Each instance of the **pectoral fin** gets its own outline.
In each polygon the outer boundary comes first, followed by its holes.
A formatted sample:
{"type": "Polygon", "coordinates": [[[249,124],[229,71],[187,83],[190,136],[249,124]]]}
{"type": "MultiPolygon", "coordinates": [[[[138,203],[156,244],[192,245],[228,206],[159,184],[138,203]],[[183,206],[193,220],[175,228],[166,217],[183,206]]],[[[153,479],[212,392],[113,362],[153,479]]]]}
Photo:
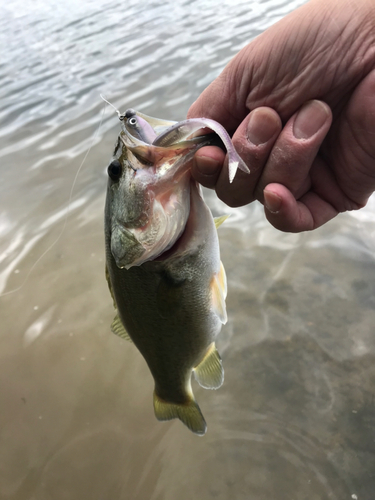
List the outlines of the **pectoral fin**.
{"type": "Polygon", "coordinates": [[[111,332],[126,340],[132,342],[132,341],[123,324],[121,320],[118,315],[117,313],[111,325],[111,332]]]}
{"type": "Polygon", "coordinates": [[[221,322],[224,324],[227,322],[227,317],[225,300],[227,295],[227,283],[225,270],[223,265],[221,261],[220,265],[220,269],[219,273],[215,274],[212,279],[211,283],[212,301],[212,305],[215,312],[218,316],[221,322]]]}
{"type": "Polygon", "coordinates": [[[207,427],[205,420],[198,405],[194,399],[189,399],[186,403],[178,404],[168,402],[160,398],[154,390],[154,409],[156,418],[160,421],[165,421],[177,418],[181,420],[192,432],[199,435],[203,435],[206,433],[207,427]]]}
{"type": "Polygon", "coordinates": [[[227,215],[225,215],[217,217],[214,218],[214,221],[216,229],[218,229],[225,221],[231,215],[229,214],[227,215]]]}
{"type": "Polygon", "coordinates": [[[198,382],[203,388],[210,389],[218,389],[223,384],[224,378],[224,372],[221,358],[216,348],[215,343],[212,343],[207,352],[205,356],[198,366],[194,368],[194,373],[195,377],[198,382]]]}

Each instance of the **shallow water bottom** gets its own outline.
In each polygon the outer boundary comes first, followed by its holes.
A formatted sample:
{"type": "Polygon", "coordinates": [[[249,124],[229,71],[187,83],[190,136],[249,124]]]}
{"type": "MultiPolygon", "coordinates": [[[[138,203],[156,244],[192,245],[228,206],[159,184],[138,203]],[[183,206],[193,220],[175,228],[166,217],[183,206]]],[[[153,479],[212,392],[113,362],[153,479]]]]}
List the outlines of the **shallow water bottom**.
{"type": "MultiPolygon", "coordinates": [[[[104,276],[102,236],[95,222],[87,225],[84,238],[71,221],[59,249],[53,248],[18,294],[2,297],[3,332],[0,369],[1,395],[0,498],[17,500],[108,499],[208,499],[305,500],[372,498],[375,485],[375,356],[374,319],[375,263],[364,246],[362,254],[341,243],[357,230],[347,231],[351,216],[332,222],[331,227],[308,235],[282,235],[268,226],[257,207],[248,207],[239,217],[236,211],[220,231],[222,258],[228,274],[228,323],[223,329],[217,344],[225,366],[225,383],[219,391],[205,391],[194,384],[194,391],[208,424],[208,433],[202,438],[193,435],[179,422],[158,423],[153,415],[152,398],[153,383],[145,363],[135,347],[110,333],[113,311],[104,276]],[[328,241],[333,228],[336,237],[328,241]],[[244,230],[242,216],[248,221],[244,230]]],[[[206,194],[215,212],[223,208],[210,193],[206,194]]]]}

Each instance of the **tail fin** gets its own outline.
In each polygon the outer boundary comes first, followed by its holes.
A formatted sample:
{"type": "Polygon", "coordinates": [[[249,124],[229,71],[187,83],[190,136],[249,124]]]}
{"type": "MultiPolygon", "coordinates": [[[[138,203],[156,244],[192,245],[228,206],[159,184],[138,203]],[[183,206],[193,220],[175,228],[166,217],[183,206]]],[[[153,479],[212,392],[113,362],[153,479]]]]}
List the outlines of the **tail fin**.
{"type": "Polygon", "coordinates": [[[180,404],[170,403],[160,398],[154,390],[154,409],[156,418],[160,421],[173,420],[171,419],[177,418],[181,420],[191,431],[201,436],[206,433],[207,427],[204,417],[198,405],[194,399],[190,399],[186,403],[180,404]]]}

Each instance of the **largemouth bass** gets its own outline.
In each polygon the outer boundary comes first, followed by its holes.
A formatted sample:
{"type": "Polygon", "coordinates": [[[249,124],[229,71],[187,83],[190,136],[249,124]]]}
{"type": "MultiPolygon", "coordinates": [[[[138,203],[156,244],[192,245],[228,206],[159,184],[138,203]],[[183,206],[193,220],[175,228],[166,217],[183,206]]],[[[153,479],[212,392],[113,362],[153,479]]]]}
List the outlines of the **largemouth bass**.
{"type": "Polygon", "coordinates": [[[190,161],[198,148],[211,143],[209,136],[190,137],[199,129],[208,128],[219,134],[228,152],[230,177],[232,181],[238,167],[249,171],[235,151],[226,131],[217,123],[207,119],[195,119],[177,123],[152,118],[130,109],[120,116],[122,127],[108,170],[109,176],[105,212],[106,274],[116,313],[111,329],[116,334],[133,342],[146,360],[155,381],[154,396],[154,409],[157,420],[179,419],[194,433],[202,435],[206,432],[206,422],[192,392],[191,383],[191,372],[202,387],[216,389],[222,385],[224,378],[222,362],[215,346],[215,339],[227,319],[225,301],[227,291],[225,271],[220,259],[219,243],[214,219],[203,199],[200,186],[190,177],[190,161]]]}

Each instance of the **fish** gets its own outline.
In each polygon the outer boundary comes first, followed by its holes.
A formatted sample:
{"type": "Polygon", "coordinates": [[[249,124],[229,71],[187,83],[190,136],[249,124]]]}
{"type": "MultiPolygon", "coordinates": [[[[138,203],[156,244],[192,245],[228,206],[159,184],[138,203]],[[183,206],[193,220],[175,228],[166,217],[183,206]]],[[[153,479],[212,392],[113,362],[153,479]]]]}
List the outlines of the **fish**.
{"type": "Polygon", "coordinates": [[[118,113],[122,126],[108,168],[108,182],[105,209],[105,225],[106,276],[116,314],[111,325],[112,332],[124,339],[131,341],[144,357],[155,382],[153,400],[155,416],[160,421],[178,419],[197,435],[205,435],[207,424],[193,393],[191,383],[192,372],[200,386],[209,389],[218,389],[224,382],[224,372],[221,358],[216,348],[215,340],[227,318],[226,308],[227,282],[224,267],[221,261],[217,229],[226,217],[214,219],[203,198],[201,187],[192,177],[190,171],[191,160],[198,149],[212,143],[212,134],[195,135],[199,130],[209,128],[220,137],[228,152],[230,176],[233,180],[238,168],[249,171],[236,152],[225,129],[214,120],[196,119],[174,122],[150,117],[130,108],[123,114],[118,113]]]}

